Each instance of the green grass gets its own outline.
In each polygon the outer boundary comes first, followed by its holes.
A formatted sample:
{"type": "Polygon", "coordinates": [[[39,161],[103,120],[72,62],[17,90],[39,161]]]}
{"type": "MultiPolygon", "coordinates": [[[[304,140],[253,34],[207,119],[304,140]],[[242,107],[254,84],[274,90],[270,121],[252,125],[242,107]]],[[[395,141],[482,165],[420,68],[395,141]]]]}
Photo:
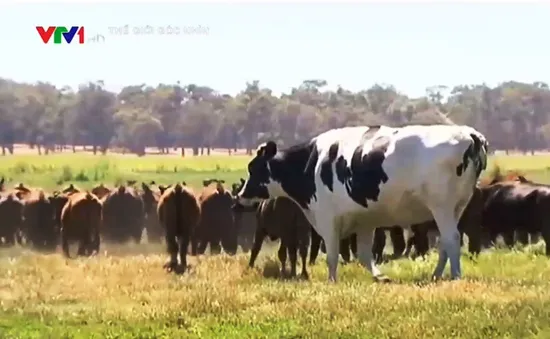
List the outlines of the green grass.
{"type": "Polygon", "coordinates": [[[154,180],[158,183],[172,183],[178,181],[186,181],[190,186],[201,187],[204,178],[216,178],[223,179],[228,183],[237,182],[239,178],[245,176],[245,169],[250,157],[242,156],[207,156],[182,158],[175,156],[148,156],[144,157],[116,155],[99,156],[78,154],[57,154],[45,156],[31,155],[19,155],[0,157],[0,176],[4,175],[8,181],[14,183],[23,182],[31,186],[52,190],[67,183],[74,183],[84,188],[89,188],[101,182],[111,184],[133,180],[149,181],[154,180]]]}
{"type": "MultiPolygon", "coordinates": [[[[166,258],[163,246],[148,245],[109,247],[99,257],[66,261],[59,253],[48,255],[34,253],[20,248],[0,250],[0,338],[400,338],[550,338],[550,262],[543,254],[543,242],[529,247],[512,251],[496,250],[483,253],[475,262],[463,255],[463,281],[428,283],[438,254],[431,253],[427,261],[402,259],[381,266],[381,270],[396,281],[390,285],[373,284],[371,276],[356,263],[339,267],[339,284],[327,284],[327,267],[322,256],[310,270],[311,281],[284,281],[263,277],[272,273],[276,258],[273,247],[261,253],[255,269],[247,269],[248,255],[191,257],[191,272],[183,276],[170,275],[161,270],[166,258]]],[[[106,157],[77,154],[44,156],[9,156],[0,158],[0,175],[5,175],[12,183],[23,182],[48,189],[70,182],[87,188],[99,182],[110,183],[132,179],[165,183],[183,180],[197,187],[205,177],[218,177],[232,183],[244,175],[248,158],[221,156],[184,158],[160,156],[135,157],[111,155],[106,157]]],[[[532,180],[549,182],[550,156],[518,157],[500,157],[491,158],[490,167],[497,164],[507,170],[521,170],[532,180]]]]}
{"type": "MultiPolygon", "coordinates": [[[[133,180],[149,181],[154,180],[159,183],[171,183],[182,180],[195,187],[200,187],[203,179],[208,178],[218,178],[223,179],[228,183],[237,182],[240,177],[246,177],[246,166],[251,157],[245,156],[227,156],[223,155],[190,157],[182,158],[175,156],[154,155],[142,157],[130,155],[118,155],[96,156],[89,154],[78,154],[65,153],[45,156],[33,155],[17,155],[0,157],[0,176],[4,176],[13,184],[23,182],[31,186],[41,187],[48,190],[52,190],[67,183],[74,183],[84,188],[88,188],[102,182],[111,184],[133,180]]],[[[532,180],[544,182],[550,182],[550,155],[538,155],[536,156],[496,156],[491,158],[489,162],[489,168],[497,164],[507,170],[517,169],[521,170],[532,180]]]]}

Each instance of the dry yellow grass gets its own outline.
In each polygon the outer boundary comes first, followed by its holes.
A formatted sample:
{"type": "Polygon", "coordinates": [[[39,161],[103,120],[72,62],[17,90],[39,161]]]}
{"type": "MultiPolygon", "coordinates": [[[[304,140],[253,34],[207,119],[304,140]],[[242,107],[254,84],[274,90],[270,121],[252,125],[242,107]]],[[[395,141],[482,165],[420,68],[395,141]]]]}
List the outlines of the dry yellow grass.
{"type": "Polygon", "coordinates": [[[381,267],[397,282],[386,285],[372,283],[371,277],[356,263],[340,267],[338,284],[326,283],[327,270],[323,260],[311,269],[311,281],[285,281],[264,277],[265,271],[272,271],[275,258],[273,250],[261,254],[257,269],[247,269],[248,255],[226,256],[201,256],[190,260],[192,268],[188,274],[181,276],[167,274],[161,268],[166,259],[162,248],[145,245],[110,248],[99,257],[73,260],[64,259],[60,254],[43,255],[19,248],[0,252],[0,303],[3,315],[0,319],[0,336],[5,337],[30,338],[88,338],[92,337],[133,338],[185,337],[204,338],[440,338],[454,337],[469,338],[518,338],[550,335],[550,262],[539,253],[543,250],[540,245],[521,251],[484,252],[476,263],[463,256],[465,280],[427,283],[436,258],[434,253],[425,261],[397,260],[381,267]]]}

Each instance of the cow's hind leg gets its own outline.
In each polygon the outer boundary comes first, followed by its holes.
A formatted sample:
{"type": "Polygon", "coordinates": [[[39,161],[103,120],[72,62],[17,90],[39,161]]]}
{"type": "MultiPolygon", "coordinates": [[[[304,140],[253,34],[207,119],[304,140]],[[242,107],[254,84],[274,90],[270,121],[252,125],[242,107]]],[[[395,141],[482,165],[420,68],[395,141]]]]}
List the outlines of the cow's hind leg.
{"type": "Polygon", "coordinates": [[[307,232],[303,232],[300,237],[299,247],[299,251],[301,259],[302,265],[301,277],[306,280],[310,278],[309,277],[307,270],[307,255],[309,244],[309,233],[307,232]]]}
{"type": "Polygon", "coordinates": [[[460,235],[457,228],[458,221],[452,208],[446,208],[440,207],[438,208],[431,208],[432,214],[440,232],[439,255],[438,262],[434,271],[433,276],[434,280],[440,278],[446,265],[448,259],[450,259],[451,271],[451,279],[458,279],[461,277],[460,256],[460,235]]]}
{"type": "Polygon", "coordinates": [[[181,269],[177,271],[181,272],[179,273],[183,273],[186,271],[187,267],[187,250],[189,246],[190,238],[188,235],[184,235],[178,238],[179,242],[178,240],[179,246],[179,254],[181,269]]]}
{"type": "Polygon", "coordinates": [[[281,277],[285,278],[286,277],[287,277],[286,267],[287,253],[287,246],[284,242],[282,238],[281,241],[280,246],[278,252],[278,257],[281,264],[281,277]]]}
{"type": "Polygon", "coordinates": [[[310,258],[309,263],[310,265],[314,265],[316,261],[316,259],[319,253],[322,240],[321,236],[312,228],[311,229],[311,241],[310,258]]]}
{"type": "Polygon", "coordinates": [[[398,258],[402,256],[406,248],[406,244],[404,234],[404,229],[399,226],[395,226],[390,229],[390,237],[392,242],[394,254],[393,255],[394,258],[398,258]]]}
{"type": "Polygon", "coordinates": [[[287,243],[287,251],[290,261],[290,277],[294,278],[295,276],[296,278],[296,274],[297,268],[296,270],[297,262],[297,253],[298,249],[297,238],[296,238],[289,240],[287,243]]]}
{"type": "Polygon", "coordinates": [[[340,254],[345,264],[349,263],[351,258],[350,255],[350,237],[347,237],[347,238],[340,240],[340,254]]]}
{"type": "Polygon", "coordinates": [[[357,232],[358,255],[360,263],[367,268],[368,271],[372,274],[374,279],[378,282],[390,282],[390,279],[386,275],[382,274],[376,265],[374,260],[372,251],[375,229],[367,227],[361,227],[357,232]]]}
{"type": "Polygon", "coordinates": [[[178,245],[177,241],[176,236],[173,232],[169,231],[166,234],[165,238],[166,242],[167,250],[170,256],[170,258],[168,262],[164,265],[164,268],[168,270],[170,272],[174,271],[177,267],[178,262],[177,258],[178,254],[178,245]]]}
{"type": "Polygon", "coordinates": [[[377,264],[379,264],[383,262],[383,252],[385,247],[386,241],[386,237],[385,230],[382,228],[376,228],[374,232],[374,239],[372,247],[372,252],[374,259],[377,264]]]}
{"type": "Polygon", "coordinates": [[[262,247],[264,238],[265,238],[266,234],[266,233],[263,228],[258,228],[256,231],[255,236],[254,243],[252,247],[251,254],[249,262],[249,266],[250,268],[254,267],[254,264],[257,257],[262,247]]]}

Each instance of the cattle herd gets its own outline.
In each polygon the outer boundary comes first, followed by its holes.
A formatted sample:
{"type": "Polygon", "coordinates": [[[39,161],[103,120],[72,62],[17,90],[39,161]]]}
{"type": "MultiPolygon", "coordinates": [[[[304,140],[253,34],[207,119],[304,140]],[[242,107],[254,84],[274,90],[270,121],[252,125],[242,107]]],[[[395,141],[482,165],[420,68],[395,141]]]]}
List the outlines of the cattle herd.
{"type": "Polygon", "coordinates": [[[314,264],[320,250],[327,253],[330,280],[335,280],[338,255],[347,263],[354,257],[369,270],[377,281],[388,281],[375,266],[386,259],[383,255],[387,231],[393,246],[392,258],[424,256],[435,243],[434,235],[439,236],[439,261],[433,277],[440,276],[447,260],[451,258],[451,276],[460,278],[460,262],[453,264],[453,256],[463,243],[463,234],[467,235],[469,252],[473,255],[493,245],[500,234],[509,247],[517,240],[524,243],[534,242],[540,233],[546,244],[546,255],[550,254],[550,216],[546,214],[550,201],[550,186],[532,182],[521,176],[506,177],[499,174],[482,182],[478,178],[485,167],[488,143],[480,133],[468,126],[443,126],[433,125],[396,128],[381,126],[348,127],[328,131],[303,144],[279,151],[271,141],[260,146],[248,166],[248,178],[232,184],[229,190],[221,179],[205,179],[201,191],[194,190],[183,181],[168,185],[133,181],[112,187],[102,184],[84,191],[71,184],[52,193],[20,183],[12,187],[0,178],[0,239],[3,246],[28,246],[39,251],[55,251],[60,244],[65,257],[71,257],[69,244],[77,241],[79,257],[98,254],[102,243],[141,242],[144,229],[149,243],[165,243],[170,258],[164,267],[167,271],[184,272],[187,266],[187,255],[203,255],[208,247],[213,255],[223,252],[233,256],[240,247],[243,252],[251,252],[249,266],[253,266],[266,237],[281,240],[278,255],[284,277],[296,277],[298,254],[301,260],[301,277],[308,279],[307,256],[309,251],[309,265],[314,264]],[[286,269],[287,255],[290,263],[290,273],[286,269]]]}

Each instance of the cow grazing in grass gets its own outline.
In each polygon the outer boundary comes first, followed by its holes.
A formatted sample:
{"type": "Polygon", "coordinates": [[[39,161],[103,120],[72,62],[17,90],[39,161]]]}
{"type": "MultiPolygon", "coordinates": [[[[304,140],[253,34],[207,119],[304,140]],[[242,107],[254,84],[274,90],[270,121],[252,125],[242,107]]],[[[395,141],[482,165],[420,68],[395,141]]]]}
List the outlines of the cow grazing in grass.
{"type": "Polygon", "coordinates": [[[61,242],[64,255],[70,259],[69,246],[70,242],[75,241],[79,243],[77,256],[90,256],[98,253],[100,245],[100,234],[102,211],[102,206],[101,202],[93,193],[86,191],[83,192],[77,191],[73,193],[65,191],[63,193],[67,197],[67,201],[64,206],[61,212],[61,242]]]}
{"type": "Polygon", "coordinates": [[[204,253],[209,243],[211,253],[216,254],[220,253],[222,245],[225,252],[231,254],[235,254],[237,250],[237,233],[232,212],[233,199],[230,191],[226,190],[223,185],[225,180],[213,179],[207,179],[203,181],[203,188],[199,197],[199,201],[201,205],[201,215],[200,222],[193,236],[192,253],[195,248],[199,255],[204,253]]]}
{"type": "Polygon", "coordinates": [[[482,215],[482,226],[484,231],[488,233],[488,238],[494,242],[499,234],[503,235],[505,243],[509,246],[514,245],[514,232],[521,232],[533,234],[541,233],[546,245],[546,255],[550,255],[550,221],[548,209],[550,208],[550,186],[529,181],[522,176],[513,179],[507,178],[503,180],[499,178],[494,179],[489,185],[485,185],[480,188],[483,196],[484,204],[482,215]]]}
{"type": "Polygon", "coordinates": [[[145,214],[145,228],[147,232],[147,238],[149,243],[159,243],[164,236],[164,232],[162,227],[158,219],[157,210],[159,200],[161,193],[159,188],[155,188],[155,182],[153,181],[148,184],[142,182],[140,194],[143,201],[145,214]]]}
{"type": "Polygon", "coordinates": [[[164,229],[167,250],[170,256],[169,261],[163,266],[170,272],[184,272],[187,266],[187,250],[193,233],[200,220],[200,205],[197,198],[192,190],[180,183],[168,187],[158,186],[162,193],[158,203],[157,212],[160,222],[164,229]],[[181,261],[178,266],[178,253],[181,261]]]}
{"type": "Polygon", "coordinates": [[[24,202],[23,211],[23,234],[30,245],[34,248],[40,250],[53,251],[57,247],[59,232],[59,224],[56,224],[54,198],[41,189],[37,188],[32,189],[27,187],[20,183],[16,188],[16,196],[24,202]]]}
{"type": "Polygon", "coordinates": [[[0,195],[0,244],[7,246],[13,246],[16,242],[20,242],[20,234],[23,224],[23,211],[24,203],[12,192],[10,193],[0,195]],[[1,242],[3,237],[3,243],[1,242]]]}
{"type": "Polygon", "coordinates": [[[326,245],[329,280],[336,281],[340,239],[356,232],[359,260],[372,274],[377,281],[388,281],[373,261],[372,246],[375,228],[397,225],[410,225],[435,219],[441,235],[439,259],[432,277],[441,278],[447,259],[451,260],[451,276],[458,279],[461,275],[460,260],[460,238],[457,228],[458,221],[471,197],[480,173],[486,168],[488,143],[483,135],[471,127],[454,125],[433,125],[427,126],[411,125],[399,128],[383,126],[363,126],[332,129],[317,136],[310,141],[279,151],[275,142],[269,141],[258,148],[256,155],[248,165],[249,176],[238,197],[239,204],[250,205],[258,200],[281,196],[289,196],[299,204],[315,229],[322,237],[326,245]]]}
{"type": "Polygon", "coordinates": [[[109,242],[118,243],[124,243],[131,240],[138,244],[140,243],[144,226],[145,217],[144,204],[142,199],[135,188],[128,185],[120,185],[103,198],[103,218],[102,237],[109,242]]]}
{"type": "Polygon", "coordinates": [[[291,269],[290,273],[290,277],[296,277],[297,252],[299,252],[302,263],[302,270],[301,275],[304,279],[308,278],[306,262],[310,236],[310,231],[311,227],[300,208],[293,200],[285,197],[278,197],[262,201],[257,210],[257,228],[250,259],[249,266],[253,267],[258,254],[260,251],[265,237],[269,236],[272,241],[277,239],[281,240],[278,256],[281,263],[281,272],[283,277],[287,275],[286,268],[286,260],[288,254],[291,269]]]}

